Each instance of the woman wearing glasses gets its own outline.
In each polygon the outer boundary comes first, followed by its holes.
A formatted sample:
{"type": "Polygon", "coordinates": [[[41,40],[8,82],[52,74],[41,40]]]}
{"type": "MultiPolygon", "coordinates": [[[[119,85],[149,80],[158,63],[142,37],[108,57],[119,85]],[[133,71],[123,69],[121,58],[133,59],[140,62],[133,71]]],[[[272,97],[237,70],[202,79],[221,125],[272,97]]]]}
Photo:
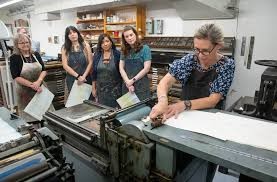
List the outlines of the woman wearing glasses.
{"type": "Polygon", "coordinates": [[[116,101],[121,95],[121,91],[122,79],[119,71],[120,51],[117,50],[115,45],[111,38],[108,34],[101,34],[98,39],[97,49],[94,55],[93,59],[92,92],[93,95],[100,104],[106,105],[112,107],[117,107],[118,105],[116,101]]]}
{"type": "Polygon", "coordinates": [[[154,106],[150,114],[151,119],[163,114],[163,121],[174,115],[176,116],[181,112],[185,110],[196,109],[217,108],[219,109],[223,107],[223,102],[231,85],[233,79],[235,67],[234,60],[223,55],[218,50],[222,48],[224,43],[223,38],[224,38],[221,29],[214,24],[205,24],[198,29],[194,36],[194,54],[187,54],[182,59],[174,61],[169,70],[169,72],[160,82],[157,89],[158,100],[158,104],[154,106]],[[168,106],[167,94],[172,84],[179,80],[182,85],[182,91],[181,100],[177,103],[168,106]]]}
{"type": "Polygon", "coordinates": [[[14,40],[14,54],[10,58],[10,67],[12,78],[16,81],[17,85],[16,87],[18,106],[18,110],[19,114],[25,121],[29,122],[36,121],[36,119],[32,117],[23,111],[24,109],[36,93],[40,93],[42,91],[41,86],[46,75],[46,73],[43,62],[38,52],[33,52],[31,49],[31,40],[27,35],[23,34],[17,34],[14,40]]]}
{"type": "MultiPolygon", "coordinates": [[[[235,65],[234,60],[222,55],[218,50],[223,47],[223,34],[220,28],[213,24],[205,24],[198,29],[194,36],[194,54],[187,54],[182,59],[174,61],[169,70],[169,72],[160,82],[157,89],[158,100],[158,104],[153,107],[149,117],[155,119],[158,115],[163,115],[163,121],[170,117],[175,115],[175,118],[181,112],[185,110],[191,110],[211,108],[217,108],[219,109],[223,107],[222,103],[225,98],[233,80],[235,65]],[[175,81],[180,81],[182,85],[182,91],[181,100],[174,104],[168,105],[167,94],[170,88],[175,81]]],[[[206,164],[207,170],[205,181],[212,181],[216,167],[216,165],[205,161],[202,162],[206,164]]],[[[183,170],[186,159],[192,158],[194,157],[183,153],[177,153],[178,169],[183,170]]]]}

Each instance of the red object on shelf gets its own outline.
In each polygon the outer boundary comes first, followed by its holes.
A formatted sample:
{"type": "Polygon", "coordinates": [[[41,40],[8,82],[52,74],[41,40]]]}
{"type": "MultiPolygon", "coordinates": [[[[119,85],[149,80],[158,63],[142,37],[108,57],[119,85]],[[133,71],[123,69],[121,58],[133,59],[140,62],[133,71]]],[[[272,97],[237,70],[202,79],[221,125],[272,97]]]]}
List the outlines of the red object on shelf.
{"type": "Polygon", "coordinates": [[[115,31],[114,33],[114,37],[119,37],[119,31],[115,31]]]}

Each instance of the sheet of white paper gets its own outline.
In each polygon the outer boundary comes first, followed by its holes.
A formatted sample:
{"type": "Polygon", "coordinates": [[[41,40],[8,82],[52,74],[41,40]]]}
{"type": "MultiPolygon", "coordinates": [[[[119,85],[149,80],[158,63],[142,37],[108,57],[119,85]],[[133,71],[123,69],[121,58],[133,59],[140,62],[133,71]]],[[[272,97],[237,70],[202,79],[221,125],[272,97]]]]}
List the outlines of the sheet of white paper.
{"type": "Polygon", "coordinates": [[[169,118],[165,123],[165,124],[178,128],[191,131],[198,133],[204,134],[215,137],[216,134],[216,138],[218,138],[222,140],[226,140],[226,136],[217,134],[217,127],[211,127],[214,126],[219,126],[222,130],[226,130],[226,128],[217,120],[214,118],[215,113],[212,113],[200,111],[187,111],[179,114],[177,120],[173,117],[169,118]]]}
{"type": "Polygon", "coordinates": [[[129,92],[125,94],[116,100],[118,104],[119,104],[121,108],[124,108],[135,104],[140,102],[140,101],[136,94],[134,93],[129,92]]]}
{"type": "Polygon", "coordinates": [[[201,111],[185,111],[187,112],[180,113],[177,119],[174,119],[174,117],[168,119],[165,124],[178,128],[186,130],[211,136],[222,140],[226,140],[233,141],[238,143],[245,144],[260,148],[271,150],[277,152],[277,142],[272,138],[277,138],[277,124],[273,123],[266,122],[260,121],[256,119],[251,119],[239,116],[232,115],[218,112],[219,113],[212,113],[201,111]]]}
{"type": "Polygon", "coordinates": [[[13,140],[20,138],[22,135],[18,132],[12,127],[0,118],[0,144],[2,144],[10,141],[13,140]]]}
{"type": "Polygon", "coordinates": [[[110,110],[104,109],[102,110],[91,113],[87,115],[82,116],[82,117],[77,118],[65,117],[70,121],[75,123],[79,123],[86,120],[94,117],[105,113],[109,111],[110,110]]]}
{"type": "Polygon", "coordinates": [[[224,120],[224,122],[227,126],[231,126],[232,130],[228,129],[229,140],[232,141],[253,146],[260,148],[271,150],[277,152],[277,142],[273,139],[277,139],[277,123],[273,123],[261,121],[253,118],[248,118],[237,116],[221,113],[216,113],[216,116],[218,120],[224,120]]]}
{"type": "Polygon", "coordinates": [[[88,84],[84,83],[80,85],[78,85],[76,79],[73,85],[67,100],[65,107],[70,107],[79,104],[83,103],[84,100],[88,100],[92,90],[92,86],[88,84]]]}
{"type": "Polygon", "coordinates": [[[33,117],[39,120],[42,120],[43,117],[42,117],[49,108],[51,104],[54,97],[54,94],[49,91],[46,87],[42,85],[41,88],[42,88],[42,92],[40,93],[36,93],[32,99],[25,108],[24,111],[33,117]]]}

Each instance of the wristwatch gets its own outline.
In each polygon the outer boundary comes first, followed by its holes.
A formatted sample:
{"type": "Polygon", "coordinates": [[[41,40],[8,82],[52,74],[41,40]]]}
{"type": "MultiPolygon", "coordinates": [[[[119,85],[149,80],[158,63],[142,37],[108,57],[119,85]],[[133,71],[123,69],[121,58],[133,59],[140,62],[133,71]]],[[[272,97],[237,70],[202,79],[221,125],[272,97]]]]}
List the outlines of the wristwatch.
{"type": "Polygon", "coordinates": [[[191,101],[189,100],[184,100],[185,110],[190,110],[191,108],[191,101]]]}

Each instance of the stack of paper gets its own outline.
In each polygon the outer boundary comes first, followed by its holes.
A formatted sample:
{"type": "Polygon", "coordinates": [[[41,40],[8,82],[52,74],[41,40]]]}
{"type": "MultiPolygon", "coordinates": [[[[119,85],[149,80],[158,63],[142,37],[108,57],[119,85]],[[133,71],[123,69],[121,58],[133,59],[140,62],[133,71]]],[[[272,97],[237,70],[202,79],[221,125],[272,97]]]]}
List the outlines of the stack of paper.
{"type": "Polygon", "coordinates": [[[272,139],[277,138],[277,123],[266,122],[255,119],[232,115],[218,112],[219,113],[212,113],[200,111],[187,111],[180,113],[177,119],[174,119],[174,117],[168,119],[165,124],[178,128],[211,136],[222,140],[226,140],[233,141],[238,143],[245,144],[260,148],[271,150],[277,152],[277,142],[272,139]]]}

